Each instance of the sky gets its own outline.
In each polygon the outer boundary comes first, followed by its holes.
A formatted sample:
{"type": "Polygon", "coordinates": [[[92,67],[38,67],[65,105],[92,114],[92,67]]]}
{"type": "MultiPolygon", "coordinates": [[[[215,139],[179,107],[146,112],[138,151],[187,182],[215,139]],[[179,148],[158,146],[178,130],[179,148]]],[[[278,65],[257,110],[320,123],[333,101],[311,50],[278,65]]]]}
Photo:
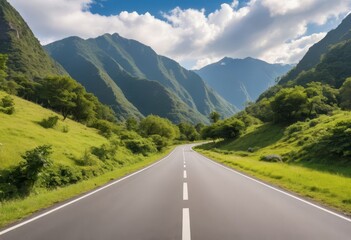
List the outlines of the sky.
{"type": "Polygon", "coordinates": [[[47,44],[71,36],[78,36],[85,39],[102,35],[106,33],[118,33],[123,37],[136,40],[151,47],[159,54],[172,58],[188,69],[198,69],[226,57],[239,58],[252,57],[261,59],[271,63],[293,64],[298,62],[312,45],[322,39],[328,31],[337,27],[343,19],[351,10],[351,0],[204,0],[29,0],[8,0],[24,18],[42,44],[47,44]]]}

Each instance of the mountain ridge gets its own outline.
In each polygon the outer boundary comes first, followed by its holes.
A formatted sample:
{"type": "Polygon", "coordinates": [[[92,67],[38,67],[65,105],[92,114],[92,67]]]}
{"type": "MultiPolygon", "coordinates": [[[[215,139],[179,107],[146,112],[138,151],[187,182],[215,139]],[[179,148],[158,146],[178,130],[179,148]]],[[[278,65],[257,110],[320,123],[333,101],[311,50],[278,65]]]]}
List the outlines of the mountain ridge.
{"type": "Polygon", "coordinates": [[[246,102],[255,101],[259,95],[271,86],[275,84],[276,79],[290,70],[292,66],[290,65],[274,64],[270,64],[262,60],[256,59],[251,57],[247,57],[243,59],[225,57],[217,62],[208,65],[200,69],[195,71],[197,73],[213,88],[218,92],[228,101],[239,108],[243,108],[246,102]]]}
{"type": "Polygon", "coordinates": [[[8,72],[10,76],[16,76],[21,74],[30,79],[45,77],[49,75],[69,75],[58,63],[54,61],[42,47],[40,43],[22,17],[6,0],[0,0],[0,53],[8,55],[8,72]]]}
{"type": "Polygon", "coordinates": [[[131,39],[126,39],[117,34],[105,34],[96,38],[82,39],[78,37],[70,37],[50,44],[45,47],[52,57],[62,65],[76,79],[86,87],[88,91],[92,91],[104,103],[112,106],[123,119],[130,117],[141,117],[150,114],[155,114],[169,118],[174,122],[189,121],[194,123],[201,122],[208,122],[208,114],[213,111],[217,111],[224,116],[230,116],[236,112],[236,108],[231,105],[210,88],[206,84],[197,74],[180,66],[180,64],[169,58],[159,55],[150,47],[131,39]],[[148,105],[148,111],[144,111],[143,106],[148,104],[148,99],[141,101],[133,94],[132,85],[140,90],[140,85],[148,87],[149,91],[158,90],[154,95],[148,95],[151,102],[158,103],[158,107],[164,109],[161,114],[155,107],[148,105]],[[90,72],[90,76],[86,76],[79,65],[86,62],[94,66],[87,66],[90,72]],[[133,109],[133,113],[126,114],[117,108],[133,109]],[[98,91],[94,84],[104,85],[104,91],[98,91]],[[111,101],[111,90],[118,98],[111,101]],[[157,94],[164,96],[166,100],[162,102],[163,98],[157,99],[157,94]],[[168,103],[169,111],[165,109],[164,103],[168,103]],[[105,94],[106,90],[110,94],[105,94]]]}
{"type": "Polygon", "coordinates": [[[297,77],[301,72],[310,70],[316,66],[322,59],[323,55],[329,51],[332,46],[343,41],[351,40],[351,14],[349,14],[336,28],[328,32],[326,36],[321,40],[317,43],[310,47],[308,51],[296,66],[285,76],[279,81],[279,84],[284,84],[293,79],[297,77]]]}

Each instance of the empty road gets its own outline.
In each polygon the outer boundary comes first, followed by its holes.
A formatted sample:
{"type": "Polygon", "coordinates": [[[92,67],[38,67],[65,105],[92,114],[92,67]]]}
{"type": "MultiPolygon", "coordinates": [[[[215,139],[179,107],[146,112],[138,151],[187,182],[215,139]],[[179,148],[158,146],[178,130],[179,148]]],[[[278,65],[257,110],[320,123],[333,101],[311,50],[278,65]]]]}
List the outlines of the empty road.
{"type": "Polygon", "coordinates": [[[317,206],[231,170],[211,161],[191,150],[191,145],[184,145],[176,148],[169,156],[150,167],[125,178],[114,182],[98,190],[62,205],[58,205],[40,215],[6,229],[0,230],[0,240],[130,240],[237,240],[241,239],[278,240],[296,239],[321,240],[325,239],[336,240],[351,239],[351,221],[347,218],[317,206]]]}

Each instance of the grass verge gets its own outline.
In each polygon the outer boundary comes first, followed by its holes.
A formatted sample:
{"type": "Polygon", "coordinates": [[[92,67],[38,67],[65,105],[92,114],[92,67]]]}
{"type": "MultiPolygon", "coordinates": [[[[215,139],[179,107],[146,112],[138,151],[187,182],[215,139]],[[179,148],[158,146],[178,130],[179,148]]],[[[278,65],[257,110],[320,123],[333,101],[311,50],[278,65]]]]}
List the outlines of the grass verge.
{"type": "Polygon", "coordinates": [[[336,210],[342,212],[346,215],[351,216],[351,178],[339,173],[333,173],[311,169],[287,163],[265,162],[259,161],[250,157],[244,157],[233,154],[225,154],[203,149],[197,148],[195,150],[204,155],[216,161],[229,167],[263,180],[264,181],[300,195],[306,198],[320,203],[336,210]]]}
{"type": "Polygon", "coordinates": [[[64,201],[76,196],[97,188],[111,181],[125,176],[143,168],[159,160],[169,154],[174,147],[169,147],[163,152],[147,157],[142,161],[111,171],[99,176],[76,184],[50,191],[42,189],[37,190],[36,194],[32,194],[24,199],[13,200],[5,202],[0,202],[0,228],[2,228],[9,224],[22,219],[38,211],[49,207],[56,203],[64,201]]]}

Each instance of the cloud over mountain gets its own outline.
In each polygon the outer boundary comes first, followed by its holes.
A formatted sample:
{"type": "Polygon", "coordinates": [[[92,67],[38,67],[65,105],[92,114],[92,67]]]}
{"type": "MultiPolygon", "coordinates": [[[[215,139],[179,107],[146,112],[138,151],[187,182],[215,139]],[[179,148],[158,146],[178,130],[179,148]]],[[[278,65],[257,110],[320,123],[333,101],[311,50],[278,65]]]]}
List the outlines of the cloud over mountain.
{"type": "Polygon", "coordinates": [[[311,25],[324,25],[331,19],[341,20],[351,9],[351,2],[343,0],[334,0],[332,4],[327,0],[288,0],[284,1],[276,0],[251,0],[242,7],[235,1],[231,4],[223,3],[216,11],[207,12],[203,9],[186,9],[176,8],[164,14],[162,20],[148,13],[128,12],[124,11],[114,15],[106,16],[90,13],[89,7],[93,0],[33,0],[29,1],[17,0],[8,1],[22,14],[42,43],[48,43],[68,36],[75,35],[85,38],[95,37],[102,34],[117,32],[125,37],[135,39],[149,45],[159,53],[173,58],[190,67],[199,67],[218,60],[224,56],[241,57],[251,56],[271,62],[295,63],[304,55],[310,46],[325,36],[324,32],[313,32],[311,25]]]}

